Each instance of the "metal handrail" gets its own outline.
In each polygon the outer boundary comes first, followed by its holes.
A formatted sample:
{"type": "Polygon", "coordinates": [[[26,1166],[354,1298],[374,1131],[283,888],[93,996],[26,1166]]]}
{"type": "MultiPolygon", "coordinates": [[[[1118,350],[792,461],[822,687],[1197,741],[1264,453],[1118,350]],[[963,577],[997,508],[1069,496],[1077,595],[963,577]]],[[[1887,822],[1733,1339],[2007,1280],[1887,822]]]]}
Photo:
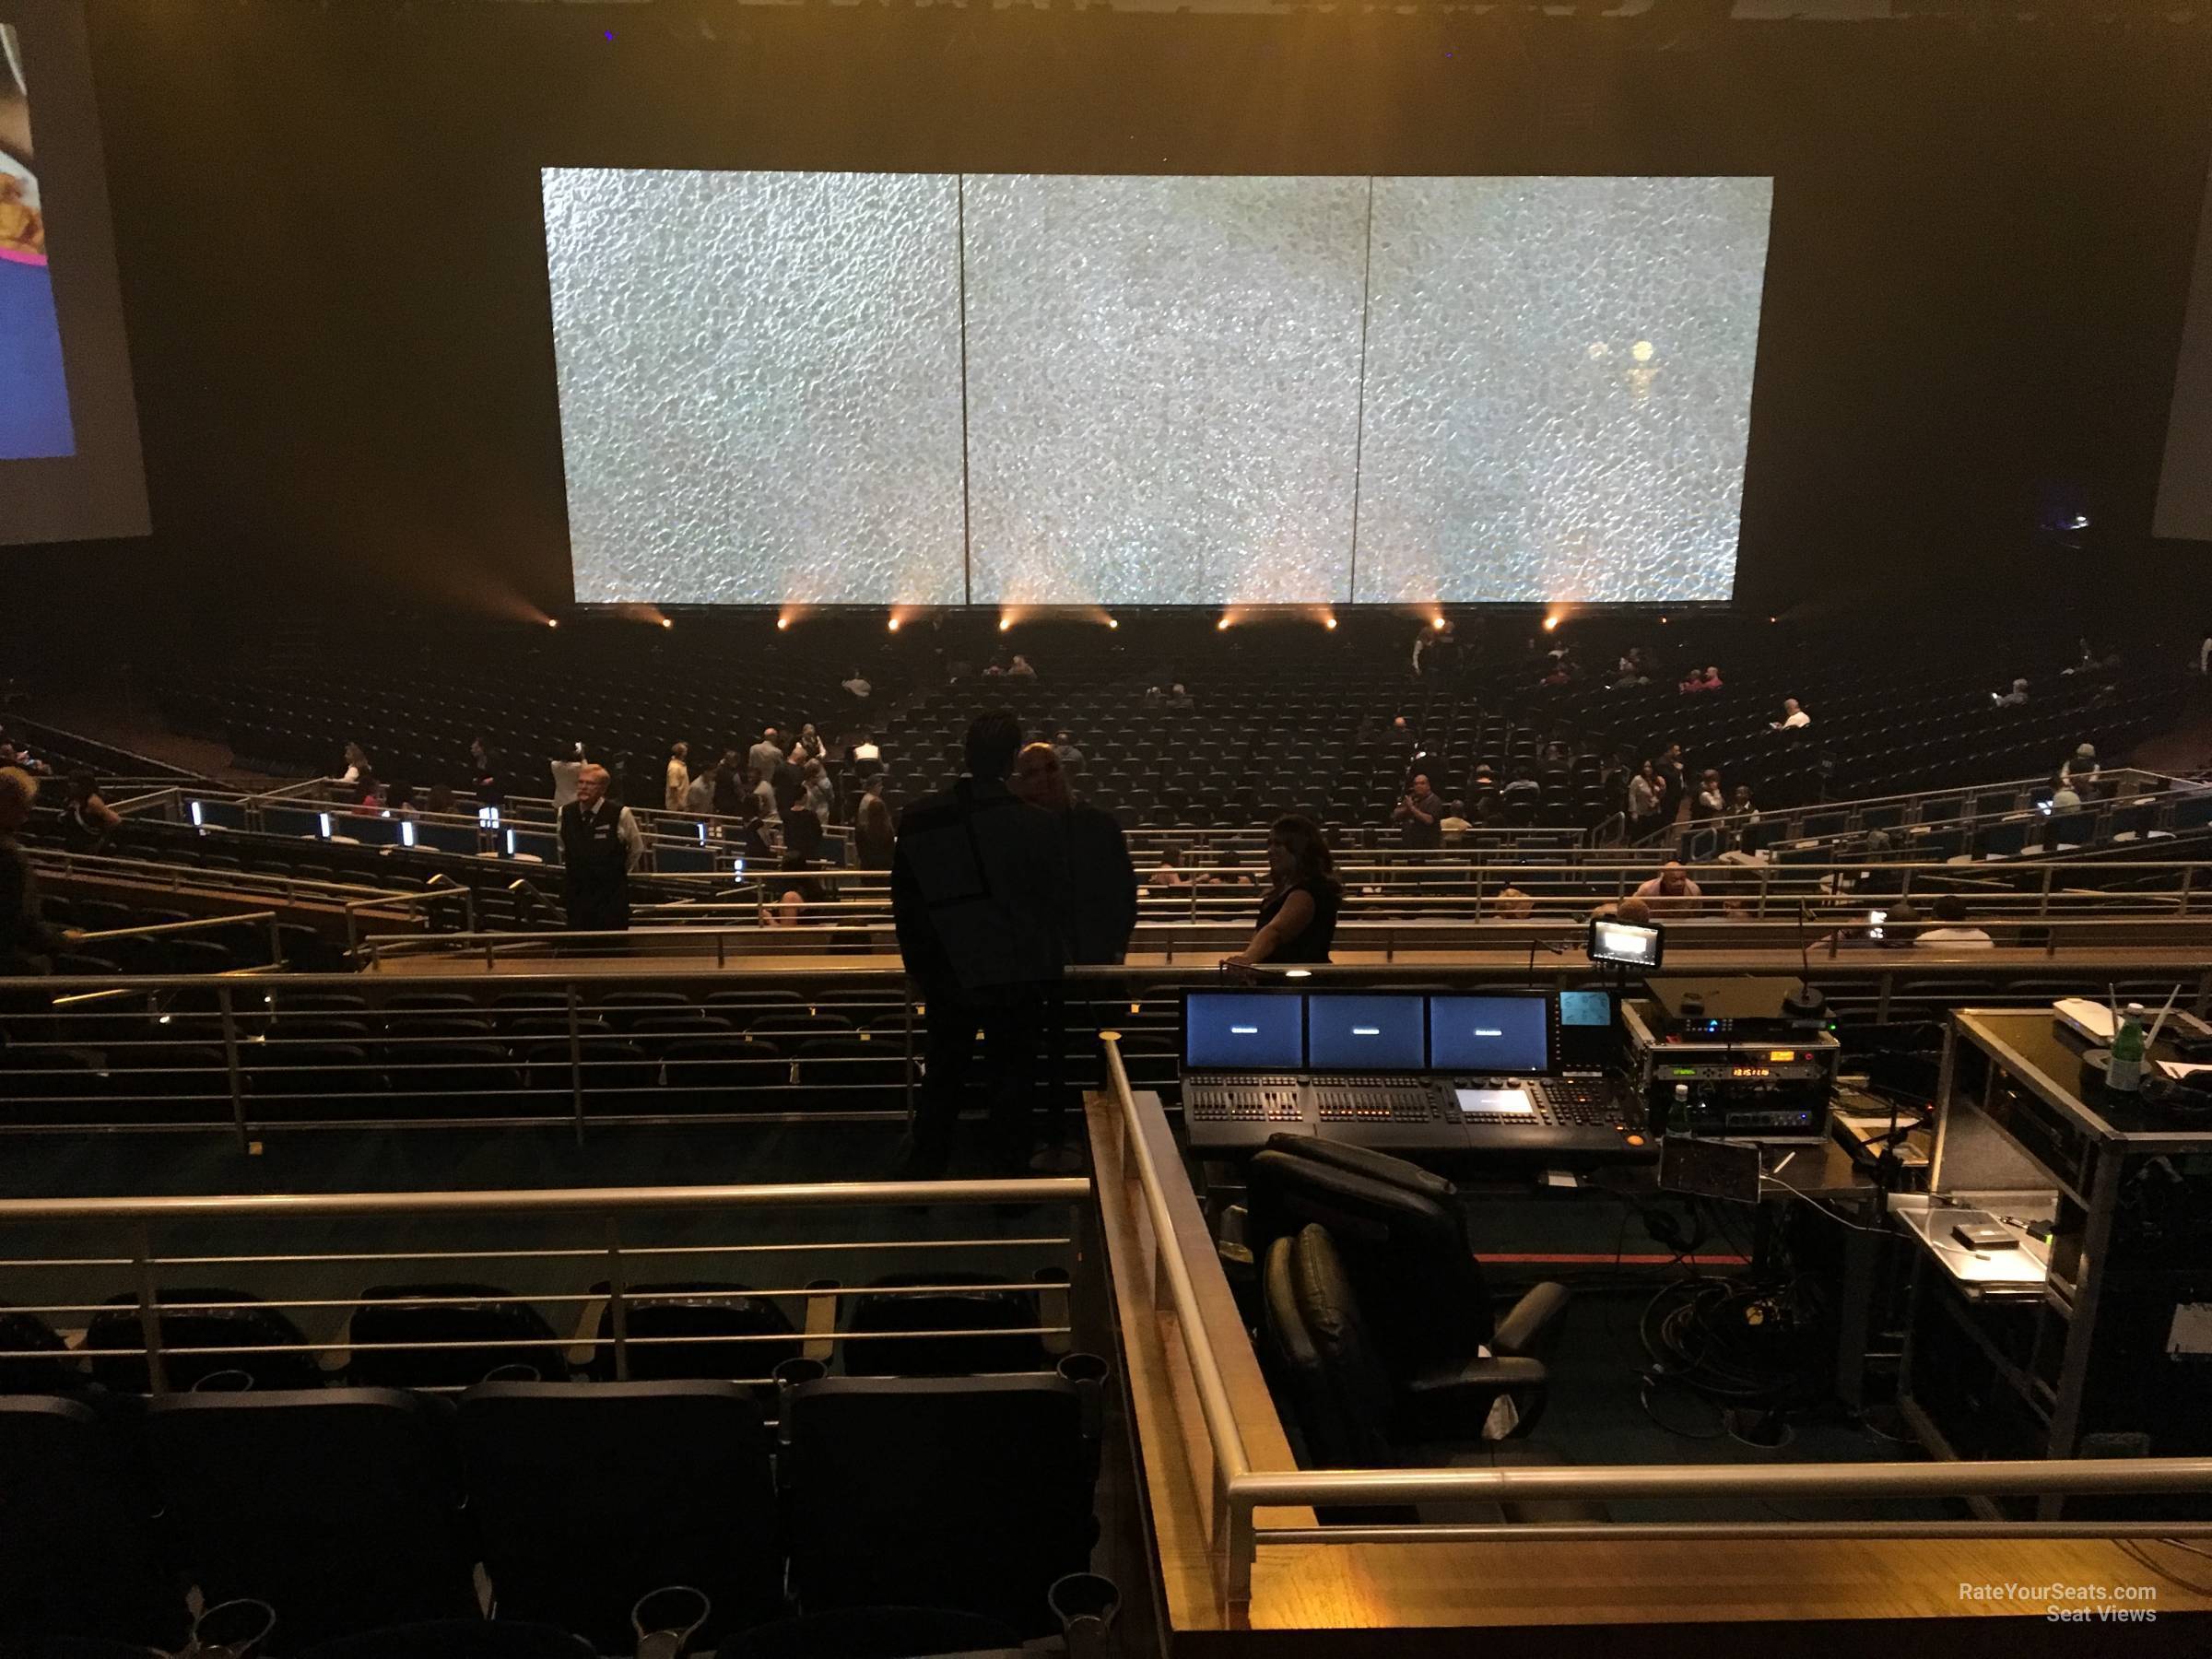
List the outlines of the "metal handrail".
{"type": "MultiPolygon", "coordinates": [[[[1421,1543],[1541,1538],[1688,1540],[1747,1535],[1741,1524],[1691,1522],[1557,1526],[1504,1523],[1379,1527],[1257,1527],[1257,1510],[1317,1506],[1387,1506],[1423,1502],[1806,1496],[1846,1498],[2150,1493],[2212,1490],[2212,1458],[1983,1460],[1918,1464],[1810,1464],[1789,1466],[1711,1465],[1253,1470],[1213,1349],[1216,1340],[1249,1340],[1241,1328],[1231,1335],[1209,1328],[1177,1239],[1164,1179],[1140,1126],[1140,1109],[1121,1060],[1117,1035],[1102,1031],[1110,1093],[1152,1227],[1171,1312],[1180,1328],[1218,1471],[1218,1525],[1211,1543],[1223,1596],[1232,1606],[1250,1602],[1254,1557],[1262,1547],[1371,1542],[1421,1543]]],[[[1822,1533],[1840,1523],[1810,1524],[1806,1535],[1868,1537],[2212,1537],[2212,1522],[2120,1522],[2098,1519],[2065,1523],[1881,1521],[1854,1524],[1849,1532],[1822,1533]]],[[[1799,1524],[1776,1523],[1747,1534],[1767,1539],[1794,1535],[1799,1524]]]]}

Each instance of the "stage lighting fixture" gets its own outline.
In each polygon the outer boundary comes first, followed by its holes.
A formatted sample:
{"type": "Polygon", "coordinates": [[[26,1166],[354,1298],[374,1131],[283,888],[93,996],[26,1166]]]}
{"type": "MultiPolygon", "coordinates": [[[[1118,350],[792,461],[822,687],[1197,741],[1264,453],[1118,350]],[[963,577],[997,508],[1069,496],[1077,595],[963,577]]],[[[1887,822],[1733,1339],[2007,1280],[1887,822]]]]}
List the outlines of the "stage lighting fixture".
{"type": "Polygon", "coordinates": [[[776,621],[775,626],[778,630],[786,630],[789,626],[789,618],[780,616],[776,621]]]}
{"type": "Polygon", "coordinates": [[[663,618],[659,625],[665,629],[672,629],[674,625],[672,618],[663,618]]]}
{"type": "Polygon", "coordinates": [[[1014,620],[1009,617],[1002,617],[998,622],[998,629],[1003,633],[1010,630],[1014,620]]]}
{"type": "Polygon", "coordinates": [[[1333,616],[1327,616],[1323,618],[1323,624],[1325,629],[1334,630],[1338,627],[1338,619],[1333,616]]]}
{"type": "Polygon", "coordinates": [[[1106,618],[1106,624],[1111,630],[1118,629],[1119,624],[1116,618],[1110,617],[1106,618]]]}
{"type": "Polygon", "coordinates": [[[1231,624],[1229,617],[1224,616],[1217,621],[1217,631],[1227,631],[1231,624]]]}
{"type": "Polygon", "coordinates": [[[898,632],[900,627],[900,619],[895,616],[888,618],[887,628],[889,632],[898,632]]]}
{"type": "Polygon", "coordinates": [[[547,618],[546,625],[550,629],[558,629],[559,625],[558,619],[547,618]]]}
{"type": "Polygon", "coordinates": [[[1446,618],[1441,613],[1431,618],[1431,629],[1441,632],[1446,625],[1446,618]]]}
{"type": "Polygon", "coordinates": [[[1546,632],[1555,631],[1559,626],[1559,618],[1557,614],[1548,615],[1543,619],[1542,626],[1546,632]]]}

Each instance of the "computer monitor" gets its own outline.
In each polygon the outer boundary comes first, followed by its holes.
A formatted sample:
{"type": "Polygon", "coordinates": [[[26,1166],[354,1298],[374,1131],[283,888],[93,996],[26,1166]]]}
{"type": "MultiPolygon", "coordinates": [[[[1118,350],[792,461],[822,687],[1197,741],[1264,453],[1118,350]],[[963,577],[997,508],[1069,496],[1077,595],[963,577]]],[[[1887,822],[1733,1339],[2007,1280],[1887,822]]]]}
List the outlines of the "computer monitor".
{"type": "Polygon", "coordinates": [[[1614,999],[1609,992],[1602,988],[1569,990],[1559,993],[1558,1046],[1559,1068],[1566,1073],[1600,1072],[1609,1069],[1618,1052],[1614,999]]]}
{"type": "Polygon", "coordinates": [[[1454,1073],[1542,1074],[1552,1072],[1552,999],[1548,994],[1535,992],[1520,994],[1439,994],[1429,996],[1430,1050],[1433,1069],[1454,1073]]]}
{"type": "Polygon", "coordinates": [[[1592,961],[1611,963],[1650,971],[1660,967],[1663,957],[1664,928],[1656,924],[1641,925],[1601,918],[1591,921],[1587,954],[1592,961]]]}
{"type": "Polygon", "coordinates": [[[1185,994],[1183,1005],[1183,1066],[1189,1070],[1242,1070],[1277,1073],[1303,1070],[1303,997],[1296,994],[1194,991],[1185,994]]]}
{"type": "Polygon", "coordinates": [[[1422,1072],[1426,1070],[1425,998],[1418,994],[1310,994],[1305,997],[1308,1065],[1314,1072],[1422,1072]]]}

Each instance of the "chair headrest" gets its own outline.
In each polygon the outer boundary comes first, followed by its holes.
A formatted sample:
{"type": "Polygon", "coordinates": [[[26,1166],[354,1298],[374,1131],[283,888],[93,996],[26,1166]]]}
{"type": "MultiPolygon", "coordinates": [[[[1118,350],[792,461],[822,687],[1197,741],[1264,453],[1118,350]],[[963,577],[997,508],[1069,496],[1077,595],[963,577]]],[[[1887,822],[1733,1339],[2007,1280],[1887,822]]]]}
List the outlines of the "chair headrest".
{"type": "Polygon", "coordinates": [[[1315,1136],[1280,1134],[1270,1136],[1265,1148],[1394,1184],[1443,1202],[1455,1197],[1458,1190],[1451,1182],[1416,1164],[1373,1149],[1315,1136]]]}

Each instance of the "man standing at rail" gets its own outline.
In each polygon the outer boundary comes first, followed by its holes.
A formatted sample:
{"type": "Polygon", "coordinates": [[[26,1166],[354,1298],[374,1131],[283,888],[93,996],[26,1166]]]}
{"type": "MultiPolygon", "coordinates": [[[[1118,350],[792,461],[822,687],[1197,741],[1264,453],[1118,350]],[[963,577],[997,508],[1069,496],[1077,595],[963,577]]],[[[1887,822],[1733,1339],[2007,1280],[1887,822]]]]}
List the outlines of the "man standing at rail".
{"type": "Polygon", "coordinates": [[[560,809],[559,830],[568,925],[571,931],[626,931],[629,925],[629,873],[642,858],[642,837],[630,809],[606,800],[609,774],[605,767],[586,763],[577,774],[575,799],[560,809]]]}
{"type": "Polygon", "coordinates": [[[1021,726],[1011,712],[994,712],[977,717],[966,736],[967,774],[949,794],[924,799],[901,814],[893,857],[892,891],[896,930],[907,971],[926,1006],[926,1071],[899,1175],[929,1180],[944,1174],[979,1028],[988,1042],[993,1073],[989,1138],[994,1164],[1020,1173],[1029,1155],[1045,993],[1061,976],[1065,950],[1059,912],[1067,889],[1065,852],[1059,828],[1050,814],[1014,796],[1006,783],[1021,742],[1021,726]]]}

